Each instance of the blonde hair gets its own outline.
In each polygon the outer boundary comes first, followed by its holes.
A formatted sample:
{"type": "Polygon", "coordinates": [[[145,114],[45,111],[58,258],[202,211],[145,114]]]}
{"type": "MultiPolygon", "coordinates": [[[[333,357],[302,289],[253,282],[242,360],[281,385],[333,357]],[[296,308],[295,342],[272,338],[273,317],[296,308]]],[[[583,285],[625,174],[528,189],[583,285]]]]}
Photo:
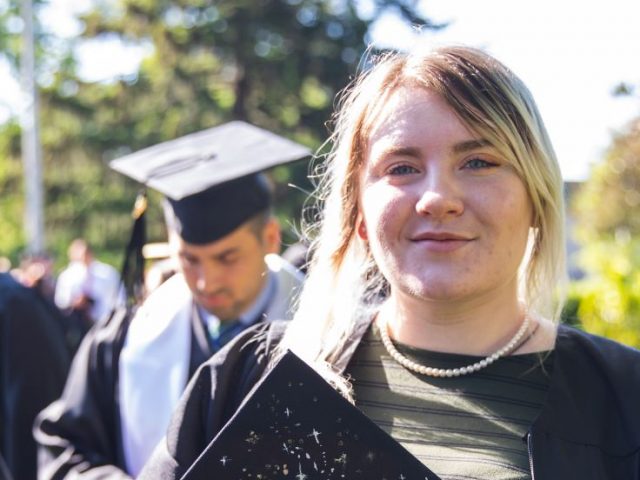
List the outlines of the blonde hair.
{"type": "Polygon", "coordinates": [[[558,164],[540,115],[531,94],[521,80],[494,58],[475,48],[453,46],[428,51],[420,50],[382,55],[368,72],[361,74],[343,93],[338,105],[334,132],[330,139],[334,143],[320,174],[317,195],[322,207],[314,225],[313,258],[296,313],[281,343],[282,350],[291,349],[348,395],[348,384],[332,372],[332,367],[362,316],[371,316],[388,293],[388,286],[363,243],[356,240],[359,191],[359,171],[365,161],[368,138],[374,121],[393,93],[402,86],[423,88],[440,95],[469,129],[487,141],[512,164],[526,187],[534,211],[529,250],[522,263],[520,274],[520,299],[532,313],[557,319],[562,299],[554,287],[562,285],[565,277],[563,184],[558,164]]]}

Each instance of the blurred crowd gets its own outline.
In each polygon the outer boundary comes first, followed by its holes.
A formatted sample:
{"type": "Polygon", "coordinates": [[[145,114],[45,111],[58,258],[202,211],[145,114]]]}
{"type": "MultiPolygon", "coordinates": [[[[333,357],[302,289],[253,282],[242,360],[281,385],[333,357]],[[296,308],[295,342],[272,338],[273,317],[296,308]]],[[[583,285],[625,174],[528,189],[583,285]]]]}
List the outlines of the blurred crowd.
{"type": "MultiPolygon", "coordinates": [[[[93,327],[106,326],[111,315],[126,303],[120,275],[114,267],[98,260],[89,245],[84,239],[79,238],[72,241],[68,249],[68,265],[56,276],[54,269],[55,259],[44,253],[24,256],[16,267],[8,258],[0,257],[0,392],[0,480],[36,479],[36,446],[31,432],[33,422],[39,412],[61,395],[73,358],[83,339],[93,327]]],[[[155,273],[151,277],[157,286],[171,275],[165,260],[162,264],[162,275],[155,273]]]]}
{"type": "Polygon", "coordinates": [[[124,292],[121,287],[119,273],[114,267],[96,259],[90,246],[82,237],[72,241],[68,249],[68,264],[57,276],[54,271],[55,259],[47,253],[42,253],[25,255],[17,266],[12,266],[11,261],[5,257],[0,258],[0,273],[9,273],[18,283],[31,290],[48,309],[54,322],[58,323],[64,332],[66,343],[70,353],[74,353],[82,338],[94,324],[104,322],[114,308],[124,303],[124,292]]]}

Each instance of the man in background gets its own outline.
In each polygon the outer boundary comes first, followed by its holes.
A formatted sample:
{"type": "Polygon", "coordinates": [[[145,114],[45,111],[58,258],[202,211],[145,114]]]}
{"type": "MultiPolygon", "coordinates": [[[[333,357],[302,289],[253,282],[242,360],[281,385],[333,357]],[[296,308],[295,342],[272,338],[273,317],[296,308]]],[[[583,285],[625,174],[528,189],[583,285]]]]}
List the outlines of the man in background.
{"type": "Polygon", "coordinates": [[[115,268],[96,259],[89,245],[84,239],[79,238],[72,241],[68,249],[69,265],[60,274],[57,281],[55,292],[55,303],[63,312],[77,315],[89,326],[95,323],[104,321],[113,310],[124,301],[124,294],[121,288],[119,275],[115,268]]]}

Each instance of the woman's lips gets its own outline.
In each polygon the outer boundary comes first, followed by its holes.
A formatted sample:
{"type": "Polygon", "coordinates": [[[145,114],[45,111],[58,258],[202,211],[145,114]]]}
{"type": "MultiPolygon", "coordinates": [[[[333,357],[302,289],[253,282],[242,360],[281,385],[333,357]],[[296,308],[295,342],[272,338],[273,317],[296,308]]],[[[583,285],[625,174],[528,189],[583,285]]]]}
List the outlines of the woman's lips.
{"type": "Polygon", "coordinates": [[[448,232],[425,232],[411,237],[411,241],[424,247],[430,251],[442,253],[451,252],[455,251],[467,245],[475,239],[471,236],[448,232]]]}

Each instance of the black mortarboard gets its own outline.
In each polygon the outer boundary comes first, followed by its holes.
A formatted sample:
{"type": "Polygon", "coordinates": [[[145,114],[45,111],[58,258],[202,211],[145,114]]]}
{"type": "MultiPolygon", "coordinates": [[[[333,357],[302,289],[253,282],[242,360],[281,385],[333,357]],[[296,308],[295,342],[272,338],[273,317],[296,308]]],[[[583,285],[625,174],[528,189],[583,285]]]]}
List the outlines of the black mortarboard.
{"type": "Polygon", "coordinates": [[[272,167],[300,159],[311,154],[308,148],[262,129],[241,121],[235,121],[156,145],[114,160],[109,164],[112,168],[164,194],[170,206],[168,219],[171,227],[188,243],[205,244],[216,240],[230,233],[252,216],[270,207],[271,195],[269,186],[259,173],[272,167]]]}
{"type": "Polygon", "coordinates": [[[432,480],[439,478],[357,408],[348,402],[312,369],[292,353],[288,351],[277,364],[257,386],[236,413],[184,475],[181,480],[200,480],[216,478],[270,480],[284,478],[311,480],[360,480],[383,479],[432,480]]]}

